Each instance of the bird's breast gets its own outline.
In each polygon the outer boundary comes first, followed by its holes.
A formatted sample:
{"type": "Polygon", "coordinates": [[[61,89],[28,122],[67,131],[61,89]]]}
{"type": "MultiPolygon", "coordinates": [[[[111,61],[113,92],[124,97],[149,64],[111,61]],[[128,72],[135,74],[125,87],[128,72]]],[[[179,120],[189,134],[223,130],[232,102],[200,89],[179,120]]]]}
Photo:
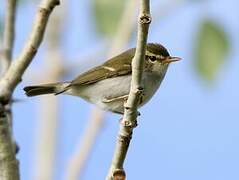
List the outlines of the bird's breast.
{"type": "MultiPolygon", "coordinates": [[[[99,106],[100,107],[106,110],[109,110],[115,112],[123,113],[124,107],[123,108],[124,103],[124,99],[122,99],[108,103],[103,102],[106,99],[114,99],[123,96],[128,95],[130,90],[131,82],[131,75],[124,75],[126,76],[122,76],[111,78],[106,79],[92,84],[86,85],[77,86],[73,87],[66,92],[68,94],[74,95],[75,96],[79,96],[88,101],[99,106]]],[[[145,72],[142,79],[144,88],[144,94],[142,97],[142,101],[140,105],[141,106],[148,102],[157,90],[160,85],[162,78],[161,76],[157,76],[152,73],[149,73],[145,72]]]]}

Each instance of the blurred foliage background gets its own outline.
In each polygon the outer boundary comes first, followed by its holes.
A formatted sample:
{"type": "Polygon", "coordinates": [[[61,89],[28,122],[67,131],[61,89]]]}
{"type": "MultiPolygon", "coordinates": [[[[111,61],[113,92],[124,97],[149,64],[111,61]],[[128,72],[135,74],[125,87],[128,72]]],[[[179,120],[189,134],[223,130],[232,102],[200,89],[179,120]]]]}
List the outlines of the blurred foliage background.
{"type": "MultiPolygon", "coordinates": [[[[128,157],[126,166],[128,174],[128,179],[176,179],[180,180],[199,179],[235,180],[239,178],[238,170],[239,166],[239,149],[238,140],[239,136],[238,107],[237,103],[239,86],[238,81],[239,64],[238,59],[239,51],[238,34],[239,28],[237,8],[239,4],[236,0],[225,1],[221,0],[163,0],[161,1],[151,1],[151,8],[153,20],[150,28],[149,41],[161,43],[167,47],[171,55],[182,57],[183,61],[172,65],[159,92],[147,106],[141,110],[143,115],[140,119],[128,157]]],[[[43,120],[39,116],[38,110],[39,98],[27,99],[21,90],[24,85],[60,80],[68,80],[80,73],[106,60],[108,56],[112,56],[129,47],[135,47],[138,6],[137,2],[122,0],[117,1],[107,0],[84,0],[79,2],[75,0],[71,0],[62,3],[52,15],[52,21],[49,25],[46,38],[36,57],[26,73],[22,83],[15,94],[16,98],[24,99],[23,101],[15,104],[15,136],[21,147],[19,155],[22,179],[39,179],[41,172],[36,164],[39,164],[37,145],[42,137],[42,132],[51,122],[55,122],[53,130],[49,129],[54,137],[51,142],[43,140],[43,147],[51,144],[52,154],[43,156],[51,159],[49,176],[44,179],[67,179],[65,175],[69,160],[77,150],[76,144],[80,143],[91,112],[88,104],[74,97],[56,97],[60,101],[55,102],[57,116],[55,121],[48,119],[45,125],[39,128],[43,120]],[[113,48],[115,42],[122,45],[117,48],[113,48]],[[126,36],[127,42],[118,42],[126,36]],[[51,72],[57,70],[53,78],[51,72]]],[[[103,179],[107,172],[113,151],[118,124],[118,116],[106,113],[104,122],[87,159],[79,179],[103,179]]],[[[16,38],[14,52],[14,58],[18,55],[30,31],[35,12],[39,1],[19,0],[17,9],[16,38]]],[[[5,1],[1,0],[0,13],[0,40],[2,40],[2,30],[4,25],[5,1]]],[[[46,98],[56,98],[48,96],[46,98]]]]}

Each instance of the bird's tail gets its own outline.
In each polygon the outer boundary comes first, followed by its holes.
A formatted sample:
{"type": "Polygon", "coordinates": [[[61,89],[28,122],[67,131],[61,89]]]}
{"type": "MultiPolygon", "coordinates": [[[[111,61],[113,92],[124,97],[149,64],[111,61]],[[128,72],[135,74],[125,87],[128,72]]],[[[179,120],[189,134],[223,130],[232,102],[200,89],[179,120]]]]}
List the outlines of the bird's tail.
{"type": "Polygon", "coordinates": [[[45,84],[33,86],[28,86],[24,87],[25,94],[28,96],[34,96],[48,94],[56,94],[54,95],[60,94],[64,92],[68,89],[69,83],[65,82],[67,83],[57,83],[45,84]]]}

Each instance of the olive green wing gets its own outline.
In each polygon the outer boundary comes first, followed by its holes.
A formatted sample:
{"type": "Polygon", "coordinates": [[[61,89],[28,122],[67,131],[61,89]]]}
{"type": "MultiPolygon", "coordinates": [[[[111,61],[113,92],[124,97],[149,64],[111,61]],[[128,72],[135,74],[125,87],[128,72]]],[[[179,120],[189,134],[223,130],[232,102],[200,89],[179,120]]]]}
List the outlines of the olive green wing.
{"type": "Polygon", "coordinates": [[[80,75],[75,79],[73,80],[69,86],[76,85],[86,85],[94,83],[105,79],[114,77],[119,76],[130,74],[132,70],[131,67],[131,63],[135,53],[135,48],[128,50],[117,56],[107,61],[103,64],[88,71],[80,75]]]}

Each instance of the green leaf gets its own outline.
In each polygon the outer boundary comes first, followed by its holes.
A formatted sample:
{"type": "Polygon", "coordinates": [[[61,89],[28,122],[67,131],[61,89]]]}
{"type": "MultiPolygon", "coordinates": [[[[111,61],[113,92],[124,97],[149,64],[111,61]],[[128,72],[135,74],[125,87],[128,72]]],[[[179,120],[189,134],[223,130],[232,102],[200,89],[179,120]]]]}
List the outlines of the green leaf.
{"type": "Polygon", "coordinates": [[[115,34],[116,30],[117,27],[125,5],[126,4],[126,0],[93,0],[93,9],[95,22],[97,31],[103,35],[112,36],[115,34]]]}
{"type": "Polygon", "coordinates": [[[196,59],[196,63],[195,63],[198,74],[204,79],[208,81],[213,81],[222,67],[225,62],[227,53],[228,53],[229,49],[229,42],[225,32],[223,30],[219,25],[214,22],[207,20],[202,23],[196,41],[197,42],[195,51],[196,59]]]}

